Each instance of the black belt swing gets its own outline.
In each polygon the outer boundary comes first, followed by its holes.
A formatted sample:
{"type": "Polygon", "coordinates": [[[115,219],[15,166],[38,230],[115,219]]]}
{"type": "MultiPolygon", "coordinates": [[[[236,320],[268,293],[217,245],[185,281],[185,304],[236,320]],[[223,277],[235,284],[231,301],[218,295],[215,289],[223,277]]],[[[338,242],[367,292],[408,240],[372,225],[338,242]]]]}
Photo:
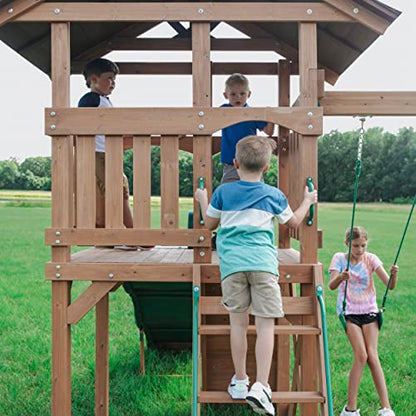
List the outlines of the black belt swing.
{"type": "MultiPolygon", "coordinates": [[[[361,159],[363,140],[365,131],[364,128],[365,118],[360,118],[361,126],[359,133],[359,137],[357,157],[355,171],[355,182],[354,191],[353,206],[350,230],[349,239],[349,245],[346,270],[348,271],[350,266],[351,250],[351,246],[353,231],[357,199],[359,178],[362,164],[361,159]]],[[[396,265],[409,224],[416,204],[416,196],[415,194],[413,201],[402,236],[393,265],[396,265]]],[[[378,312],[377,316],[379,329],[381,329],[383,322],[383,314],[392,278],[392,273],[390,275],[383,298],[381,307],[378,312]]],[[[345,331],[347,327],[345,315],[346,307],[346,297],[347,295],[348,279],[345,283],[344,296],[342,306],[342,310],[339,316],[340,321],[345,331]]]]}

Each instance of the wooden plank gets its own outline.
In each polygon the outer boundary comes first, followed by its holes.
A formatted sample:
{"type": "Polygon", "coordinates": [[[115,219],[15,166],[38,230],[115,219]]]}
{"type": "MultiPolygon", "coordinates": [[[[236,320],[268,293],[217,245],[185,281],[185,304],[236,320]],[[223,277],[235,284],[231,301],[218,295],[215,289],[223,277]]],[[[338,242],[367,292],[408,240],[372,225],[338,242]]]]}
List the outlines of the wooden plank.
{"type": "Polygon", "coordinates": [[[227,126],[244,121],[268,121],[298,132],[304,135],[322,135],[322,108],[316,107],[317,99],[312,104],[295,108],[279,107],[253,108],[249,107],[239,108],[211,108],[206,105],[195,108],[84,108],[46,109],[45,117],[45,133],[49,135],[65,135],[69,134],[86,135],[98,134],[113,135],[196,135],[209,136],[227,126]],[[54,118],[49,115],[54,110],[56,114],[54,118]]]}
{"type": "Polygon", "coordinates": [[[161,227],[169,229],[169,228],[176,229],[179,227],[179,138],[176,136],[162,136],[160,149],[161,151],[160,182],[161,198],[161,227]]]}
{"type": "MultiPolygon", "coordinates": [[[[290,197],[290,175],[289,168],[290,164],[289,153],[289,129],[279,125],[278,135],[279,139],[278,160],[278,185],[280,189],[289,200],[290,197]]],[[[286,60],[279,60],[278,65],[278,70],[279,74],[278,81],[278,101],[279,107],[290,107],[290,61],[286,60]]],[[[278,239],[279,248],[290,248],[290,241],[289,230],[287,226],[279,224],[279,232],[278,239]]]]}
{"type": "MultiPolygon", "coordinates": [[[[299,23],[299,59],[300,81],[300,106],[310,106],[317,103],[318,89],[317,82],[314,82],[314,75],[317,68],[317,29],[315,23],[299,23]]],[[[315,338],[311,336],[303,336],[301,346],[301,389],[307,391],[313,391],[317,389],[317,352],[315,338]]],[[[315,187],[319,189],[317,184],[318,176],[317,137],[312,135],[302,137],[299,143],[299,152],[301,159],[301,179],[306,184],[306,179],[309,175],[313,179],[315,187]]],[[[315,213],[312,226],[307,226],[305,220],[299,228],[301,251],[301,262],[318,263],[318,244],[317,231],[318,215],[317,204],[315,204],[315,213]]],[[[303,404],[300,408],[300,416],[318,416],[318,410],[316,405],[303,404]]],[[[314,284],[301,284],[301,296],[311,296],[311,299],[315,299],[314,284]]],[[[316,316],[303,316],[302,325],[316,325],[316,316]]],[[[303,186],[297,191],[303,194],[303,186]]]]}
{"type": "MultiPolygon", "coordinates": [[[[293,325],[276,325],[274,331],[274,335],[290,335],[294,334],[305,335],[319,335],[322,331],[318,328],[313,326],[293,325]]],[[[230,325],[202,325],[200,329],[200,335],[230,335],[230,325]]],[[[249,325],[247,332],[248,335],[256,335],[256,327],[253,325],[249,325]]]]}
{"type": "Polygon", "coordinates": [[[99,302],[113,289],[117,282],[92,282],[90,286],[83,292],[79,295],[77,299],[70,304],[68,308],[68,324],[76,324],[99,302]]]}
{"type": "MultiPolygon", "coordinates": [[[[309,296],[303,296],[301,297],[282,297],[283,303],[283,309],[286,315],[310,315],[314,313],[313,297],[309,296]]],[[[226,315],[229,313],[221,303],[221,297],[211,296],[205,296],[200,299],[201,314],[206,315],[226,315]]]]}
{"type": "MultiPolygon", "coordinates": [[[[212,194],[212,147],[211,136],[212,132],[206,132],[205,124],[206,122],[205,111],[201,107],[207,107],[211,106],[212,94],[210,60],[210,27],[209,23],[192,23],[192,69],[193,91],[193,106],[197,108],[193,111],[198,111],[198,129],[207,133],[203,136],[194,137],[193,142],[193,186],[194,192],[199,186],[200,177],[204,179],[204,186],[208,192],[208,199],[212,194]]],[[[211,262],[212,251],[210,247],[203,250],[194,249],[194,262],[199,263],[207,263],[211,262]]],[[[194,229],[199,229],[204,227],[199,214],[199,204],[194,198],[193,209],[193,225],[194,229]]]]}
{"type": "Polygon", "coordinates": [[[137,136],[133,138],[133,218],[134,228],[151,228],[151,140],[150,136],[137,136]]]}
{"type": "Polygon", "coordinates": [[[95,326],[96,330],[95,339],[96,345],[95,374],[95,416],[109,416],[109,297],[107,293],[103,298],[99,300],[96,306],[96,322],[95,326]]]}
{"type": "Polygon", "coordinates": [[[225,3],[202,2],[197,4],[176,2],[170,3],[166,2],[160,3],[101,3],[99,8],[87,3],[66,3],[54,2],[39,5],[33,8],[26,13],[17,17],[14,21],[25,22],[65,22],[75,21],[80,22],[151,22],[170,21],[210,22],[225,21],[236,22],[240,21],[263,22],[295,22],[301,21],[344,22],[352,22],[356,20],[328,5],[320,3],[249,3],[245,2],[225,3]],[[307,11],[312,9],[312,13],[307,11]]]}
{"type": "Polygon", "coordinates": [[[5,7],[0,8],[0,27],[9,22],[15,20],[16,17],[24,13],[44,0],[15,0],[10,3],[5,7]]]}
{"type": "Polygon", "coordinates": [[[374,13],[370,10],[364,7],[356,1],[348,0],[324,0],[324,2],[328,4],[341,11],[364,26],[370,29],[380,35],[384,34],[384,33],[389,26],[390,22],[382,17],[374,13]]]}
{"type": "Polygon", "coordinates": [[[115,282],[122,281],[162,282],[192,282],[192,264],[174,264],[174,268],[171,264],[147,263],[138,264],[136,263],[68,263],[64,264],[60,264],[59,277],[56,276],[56,264],[46,264],[46,279],[56,281],[82,280],[95,281],[115,282]]]}
{"type": "Polygon", "coordinates": [[[326,92],[324,96],[320,100],[320,105],[323,107],[324,115],[333,116],[346,116],[363,115],[386,116],[416,116],[416,91],[389,92],[385,91],[374,92],[356,91],[340,92],[342,91],[334,91],[332,92],[326,92]]]}
{"type": "MultiPolygon", "coordinates": [[[[288,391],[284,392],[272,392],[272,403],[321,403],[324,401],[324,397],[318,392],[313,391],[291,392],[288,391]]],[[[200,403],[246,403],[242,400],[233,400],[227,392],[223,391],[204,391],[200,393],[199,400],[200,403]]]]}
{"type": "Polygon", "coordinates": [[[159,245],[172,246],[176,245],[181,246],[186,246],[209,247],[211,234],[209,230],[203,229],[170,229],[166,228],[162,229],[127,229],[123,228],[111,229],[87,228],[83,229],[61,228],[59,229],[47,229],[45,232],[45,244],[54,246],[67,245],[89,246],[92,245],[106,246],[111,245],[159,245]],[[55,235],[58,231],[59,236],[55,235]]]}
{"type": "Polygon", "coordinates": [[[76,202],[76,206],[77,228],[94,228],[96,220],[96,187],[95,164],[95,136],[77,136],[76,141],[77,154],[76,163],[76,190],[77,195],[76,202]]]}
{"type": "Polygon", "coordinates": [[[119,136],[117,137],[106,137],[105,146],[106,150],[105,155],[105,222],[106,228],[123,228],[123,138],[119,136]]]}
{"type": "MultiPolygon", "coordinates": [[[[67,308],[70,302],[71,294],[71,282],[52,282],[52,407],[51,412],[52,416],[59,416],[65,414],[71,414],[71,329],[67,322],[67,308]]],[[[73,223],[73,145],[71,136],[52,137],[52,227],[71,227],[73,223]]],[[[70,54],[70,38],[69,23],[52,24],[51,28],[52,104],[58,108],[69,106],[69,76],[70,54]]],[[[63,263],[70,261],[70,247],[53,247],[52,252],[52,261],[63,263]]]]}

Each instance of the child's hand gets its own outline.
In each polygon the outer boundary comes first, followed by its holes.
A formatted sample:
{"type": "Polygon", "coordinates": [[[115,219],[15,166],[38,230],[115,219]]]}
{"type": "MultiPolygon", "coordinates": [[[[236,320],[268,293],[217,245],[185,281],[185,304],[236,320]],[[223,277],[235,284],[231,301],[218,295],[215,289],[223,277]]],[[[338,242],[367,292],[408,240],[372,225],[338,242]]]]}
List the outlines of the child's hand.
{"type": "Polygon", "coordinates": [[[208,201],[207,188],[201,189],[198,188],[195,192],[195,199],[200,203],[201,203],[205,201],[207,202],[208,201]]]}
{"type": "Polygon", "coordinates": [[[400,268],[396,265],[392,265],[389,270],[391,275],[397,277],[399,269],[400,268]]]}
{"type": "Polygon", "coordinates": [[[309,189],[306,185],[305,187],[304,194],[304,199],[308,201],[310,205],[314,204],[318,202],[318,197],[317,190],[309,191],[309,189]]]}
{"type": "Polygon", "coordinates": [[[341,281],[345,281],[349,279],[349,272],[348,270],[344,270],[343,272],[339,274],[339,278],[341,281]]]}

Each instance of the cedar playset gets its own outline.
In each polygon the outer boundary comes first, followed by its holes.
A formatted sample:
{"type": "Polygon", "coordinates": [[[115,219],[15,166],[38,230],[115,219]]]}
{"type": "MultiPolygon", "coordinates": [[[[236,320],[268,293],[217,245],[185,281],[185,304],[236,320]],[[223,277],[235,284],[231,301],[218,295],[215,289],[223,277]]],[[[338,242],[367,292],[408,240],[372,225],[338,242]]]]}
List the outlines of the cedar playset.
{"type": "MultiPolygon", "coordinates": [[[[134,303],[137,323],[153,347],[179,348],[193,344],[194,354],[192,414],[197,415],[203,403],[233,403],[226,390],[233,372],[229,346],[229,323],[227,314],[220,301],[220,280],[217,254],[211,250],[211,234],[200,221],[198,205],[194,203],[193,229],[179,228],[179,149],[193,153],[193,177],[195,190],[202,177],[210,195],[212,191],[212,155],[220,150],[218,138],[212,134],[225,127],[247,119],[269,121],[278,125],[278,185],[295,209],[299,203],[308,177],[317,186],[317,137],[322,135],[323,116],[371,114],[376,115],[416,115],[416,94],[411,92],[325,92],[324,83],[334,84],[342,74],[388,27],[401,13],[376,0],[349,0],[245,2],[170,2],[111,1],[55,2],[36,0],[0,0],[0,39],[52,78],[52,107],[45,110],[45,132],[52,137],[52,227],[46,230],[46,244],[51,246],[52,260],[46,266],[46,279],[52,283],[52,416],[71,415],[71,327],[95,307],[96,321],[96,392],[95,415],[109,415],[109,378],[108,369],[110,293],[124,284],[134,303]],[[80,73],[85,63],[110,52],[123,50],[192,51],[192,62],[160,63],[140,62],[118,63],[122,74],[192,75],[193,106],[188,108],[70,108],[70,75],[80,73]],[[278,77],[278,107],[256,108],[212,108],[212,76],[234,73],[278,77]],[[105,228],[96,228],[95,161],[94,138],[96,134],[106,135],[106,175],[105,228]],[[123,148],[131,146],[134,151],[133,204],[134,228],[124,229],[122,197],[123,148]],[[151,146],[161,146],[161,228],[151,228],[151,146]],[[272,51],[286,58],[267,63],[233,62],[212,62],[210,51],[272,51]],[[112,246],[117,245],[157,246],[149,251],[123,252],[119,250],[92,248],[71,255],[71,246],[112,246]],[[218,39],[210,33],[222,21],[248,36],[243,39],[218,39]],[[139,37],[143,33],[165,21],[178,32],[170,39],[139,37]],[[71,299],[71,283],[80,280],[91,281],[90,286],[75,299],[71,299]],[[299,76],[299,98],[291,105],[290,78],[299,76]],[[180,22],[190,22],[189,29],[180,22]]],[[[318,249],[322,243],[322,234],[318,229],[318,212],[315,206],[308,219],[292,234],[285,226],[279,226],[278,246],[280,267],[280,281],[286,317],[275,321],[276,342],[270,381],[279,415],[294,415],[298,405],[302,416],[332,415],[325,355],[324,318],[320,306],[324,267],[318,261],[318,249]],[[291,238],[299,241],[299,250],[291,249],[291,238]]],[[[255,375],[254,350],[255,329],[249,326],[248,374],[255,375]]]]}

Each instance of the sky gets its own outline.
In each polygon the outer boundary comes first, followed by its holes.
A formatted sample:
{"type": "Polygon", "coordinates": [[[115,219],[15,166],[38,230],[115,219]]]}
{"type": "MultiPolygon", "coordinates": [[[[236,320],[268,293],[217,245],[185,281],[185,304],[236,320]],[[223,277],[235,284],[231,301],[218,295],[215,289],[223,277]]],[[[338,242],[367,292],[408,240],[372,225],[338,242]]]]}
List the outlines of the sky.
{"type": "MultiPolygon", "coordinates": [[[[44,135],[44,108],[51,106],[51,84],[47,76],[0,41],[0,76],[3,94],[0,103],[0,160],[12,158],[22,161],[27,157],[50,155],[50,138],[44,135]]],[[[352,65],[340,78],[334,88],[327,83],[325,87],[327,91],[416,91],[416,55],[413,42],[416,38],[416,0],[384,0],[383,2],[403,12],[401,16],[389,27],[385,34],[377,39],[352,65]]],[[[192,105],[191,76],[129,76],[118,76],[116,88],[111,97],[114,105],[118,107],[186,107],[192,105]]],[[[277,106],[277,98],[278,94],[276,77],[249,76],[252,95],[249,102],[252,107],[277,106]]],[[[191,52],[118,52],[109,54],[107,58],[119,61],[191,61],[191,52]]],[[[254,52],[249,54],[238,52],[212,52],[211,60],[221,62],[244,61],[272,62],[279,58],[274,52],[254,52]]],[[[412,126],[416,128],[416,117],[374,117],[367,120],[366,127],[379,126],[393,133],[404,127],[412,126]]],[[[324,133],[334,130],[347,131],[359,128],[359,119],[351,117],[326,117],[324,121],[324,133]]],[[[71,77],[71,106],[76,106],[79,98],[87,91],[83,78],[77,75],[71,77]]],[[[214,76],[213,81],[213,106],[220,106],[224,101],[222,94],[225,76],[214,76]]],[[[166,23],[144,35],[150,37],[163,37],[172,36],[176,34],[166,23]]],[[[211,33],[217,37],[236,37],[240,35],[221,24],[211,33]]],[[[292,77],[292,101],[298,96],[298,77],[292,77]]]]}

